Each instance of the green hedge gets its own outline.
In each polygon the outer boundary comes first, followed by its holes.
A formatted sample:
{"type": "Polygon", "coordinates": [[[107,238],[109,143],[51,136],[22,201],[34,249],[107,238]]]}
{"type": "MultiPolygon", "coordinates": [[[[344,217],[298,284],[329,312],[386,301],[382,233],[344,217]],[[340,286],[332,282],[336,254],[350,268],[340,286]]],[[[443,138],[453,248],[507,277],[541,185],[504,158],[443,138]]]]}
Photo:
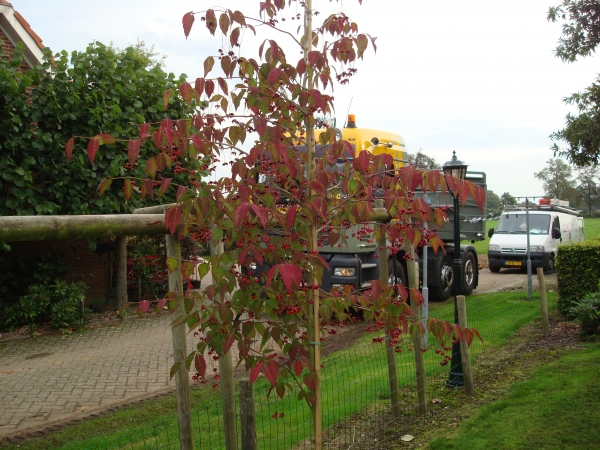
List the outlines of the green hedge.
{"type": "Polygon", "coordinates": [[[556,259],[556,265],[559,297],[558,304],[559,310],[563,316],[571,318],[569,311],[574,304],[582,299],[588,294],[596,291],[600,280],[600,239],[593,239],[593,240],[561,246],[556,259]]]}

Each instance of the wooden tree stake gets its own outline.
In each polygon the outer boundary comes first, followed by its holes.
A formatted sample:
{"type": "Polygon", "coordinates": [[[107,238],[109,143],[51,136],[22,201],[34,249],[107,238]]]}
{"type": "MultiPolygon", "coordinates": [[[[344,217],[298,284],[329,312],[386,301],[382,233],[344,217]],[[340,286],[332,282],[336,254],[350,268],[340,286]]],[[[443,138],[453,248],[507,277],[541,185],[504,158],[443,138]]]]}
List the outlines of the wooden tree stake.
{"type": "MultiPolygon", "coordinates": [[[[465,391],[466,395],[472,395],[474,392],[474,387],[471,367],[470,354],[470,349],[465,340],[461,338],[460,344],[463,372],[465,391]]],[[[467,316],[465,296],[460,295],[456,297],[457,302],[459,327],[467,328],[467,316]]]]}
{"type": "Polygon", "coordinates": [[[542,315],[542,321],[543,333],[544,337],[548,337],[550,333],[549,328],[549,317],[547,303],[545,283],[543,268],[537,268],[537,276],[539,285],[541,305],[542,315]]]}

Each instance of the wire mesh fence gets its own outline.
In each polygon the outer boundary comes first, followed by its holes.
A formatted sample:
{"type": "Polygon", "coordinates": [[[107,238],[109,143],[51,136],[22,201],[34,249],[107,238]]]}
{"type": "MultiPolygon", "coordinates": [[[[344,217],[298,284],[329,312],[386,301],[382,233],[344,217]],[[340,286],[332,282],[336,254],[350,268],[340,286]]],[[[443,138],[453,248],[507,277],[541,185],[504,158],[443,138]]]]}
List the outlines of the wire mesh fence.
{"type": "MultiPolygon", "coordinates": [[[[400,403],[400,414],[393,415],[390,406],[390,386],[385,345],[373,343],[373,334],[365,334],[353,346],[329,355],[323,361],[324,366],[322,371],[323,449],[364,449],[381,448],[398,441],[408,426],[414,426],[419,419],[415,369],[415,355],[408,340],[402,352],[396,354],[397,375],[400,403]]],[[[476,389],[495,376],[504,365],[511,364],[523,349],[541,335],[541,327],[537,319],[541,317],[539,293],[534,293],[533,300],[528,300],[527,291],[518,286],[501,292],[467,297],[468,326],[480,332],[484,342],[474,340],[470,350],[476,389]]],[[[254,387],[255,416],[257,445],[258,449],[313,449],[313,427],[310,407],[304,400],[299,401],[293,392],[280,398],[273,392],[269,396],[269,384],[259,377],[254,387]]],[[[227,400],[235,402],[237,433],[234,437],[239,447],[230,447],[225,439],[225,422],[231,419],[223,416],[222,401],[198,406],[192,411],[193,438],[196,449],[216,449],[243,448],[240,428],[239,401],[238,397],[227,400]]],[[[178,419],[173,417],[147,427],[99,442],[89,444],[86,448],[111,449],[179,449],[178,419]]],[[[431,406],[439,392],[446,389],[444,381],[448,378],[449,364],[444,362],[444,357],[450,354],[450,347],[440,345],[430,333],[423,349],[427,402],[431,406]]],[[[452,304],[431,304],[429,316],[453,322],[454,309],[452,304]]],[[[556,293],[548,292],[548,302],[551,307],[556,303],[556,293]]]]}

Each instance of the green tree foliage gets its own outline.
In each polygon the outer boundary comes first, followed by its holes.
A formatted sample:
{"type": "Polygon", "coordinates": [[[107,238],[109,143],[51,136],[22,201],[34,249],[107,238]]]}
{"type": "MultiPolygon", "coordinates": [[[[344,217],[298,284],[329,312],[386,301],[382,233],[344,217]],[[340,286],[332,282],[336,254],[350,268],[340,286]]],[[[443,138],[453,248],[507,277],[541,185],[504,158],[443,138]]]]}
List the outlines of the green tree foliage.
{"type": "Polygon", "coordinates": [[[517,204],[517,200],[511,195],[507,192],[505,192],[501,195],[500,199],[501,207],[504,208],[510,206],[516,206],[517,204]]]}
{"type": "Polygon", "coordinates": [[[432,158],[423,153],[421,148],[416,154],[407,154],[407,161],[408,165],[412,165],[421,170],[428,170],[441,169],[441,166],[432,158]]]}
{"type": "MultiPolygon", "coordinates": [[[[569,161],[579,167],[597,164],[600,158],[600,112],[598,99],[600,99],[600,77],[581,93],[576,93],[564,99],[565,103],[569,105],[575,105],[579,111],[578,115],[567,114],[566,119],[566,126],[562,129],[551,134],[550,138],[554,141],[562,141],[567,144],[567,148],[562,148],[555,142],[552,147],[555,156],[565,157],[569,161]]],[[[563,21],[562,35],[556,49],[556,56],[567,62],[575,61],[578,56],[586,57],[594,53],[596,48],[600,42],[600,0],[563,0],[562,4],[550,8],[547,19],[552,22],[563,21]]]]}
{"type": "Polygon", "coordinates": [[[574,194],[575,182],[573,178],[571,167],[559,158],[552,158],[547,161],[547,166],[541,171],[534,174],[535,178],[543,181],[544,194],[550,198],[555,198],[563,200],[575,200],[573,197],[574,194]]]}
{"type": "MultiPolygon", "coordinates": [[[[165,73],[153,59],[152,51],[145,51],[143,45],[116,51],[96,41],[83,52],[73,52],[70,57],[65,51],[52,55],[47,50],[43,65],[22,73],[22,48],[18,48],[9,60],[0,48],[0,166],[2,170],[0,181],[0,214],[7,215],[120,213],[128,211],[143,204],[139,198],[126,202],[127,192],[116,186],[110,187],[102,197],[97,196],[98,181],[104,177],[133,177],[143,172],[143,168],[128,163],[127,143],[108,144],[90,164],[89,158],[84,158],[87,141],[75,140],[75,155],[69,163],[65,157],[65,144],[71,136],[91,137],[104,132],[127,138],[138,137],[141,123],[158,123],[165,119],[177,119],[193,110],[193,105],[189,105],[181,99],[170,98],[168,111],[164,106],[164,92],[175,89],[184,80],[165,73]]],[[[189,183],[189,178],[196,179],[200,161],[188,159],[162,171],[160,175],[189,183]]],[[[173,153],[178,149],[163,146],[161,151],[173,153]]],[[[164,200],[171,201],[176,196],[168,191],[164,200]]],[[[143,144],[140,149],[142,155],[146,154],[149,145],[143,144]]]]}
{"type": "Polygon", "coordinates": [[[488,190],[486,195],[487,197],[487,206],[488,214],[497,214],[501,208],[501,200],[499,196],[492,191],[488,190]]]}
{"type": "Polygon", "coordinates": [[[577,180],[579,184],[578,184],[577,189],[588,212],[591,216],[593,210],[593,206],[600,201],[600,190],[598,186],[599,175],[598,166],[586,166],[578,170],[577,180]]]}

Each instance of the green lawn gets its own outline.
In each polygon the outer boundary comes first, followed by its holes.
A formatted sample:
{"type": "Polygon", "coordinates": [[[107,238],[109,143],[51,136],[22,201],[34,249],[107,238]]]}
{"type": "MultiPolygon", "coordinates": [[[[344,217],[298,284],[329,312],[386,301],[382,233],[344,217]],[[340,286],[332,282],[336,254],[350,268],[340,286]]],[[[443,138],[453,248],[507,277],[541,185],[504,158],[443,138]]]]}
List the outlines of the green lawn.
{"type": "Polygon", "coordinates": [[[470,449],[474,450],[507,449],[597,449],[600,442],[600,412],[597,407],[600,397],[600,384],[597,377],[600,372],[600,344],[586,344],[586,349],[565,354],[559,359],[535,370],[529,380],[515,384],[503,398],[485,406],[461,425],[456,436],[449,438],[438,438],[430,443],[431,450],[470,449]]]}

